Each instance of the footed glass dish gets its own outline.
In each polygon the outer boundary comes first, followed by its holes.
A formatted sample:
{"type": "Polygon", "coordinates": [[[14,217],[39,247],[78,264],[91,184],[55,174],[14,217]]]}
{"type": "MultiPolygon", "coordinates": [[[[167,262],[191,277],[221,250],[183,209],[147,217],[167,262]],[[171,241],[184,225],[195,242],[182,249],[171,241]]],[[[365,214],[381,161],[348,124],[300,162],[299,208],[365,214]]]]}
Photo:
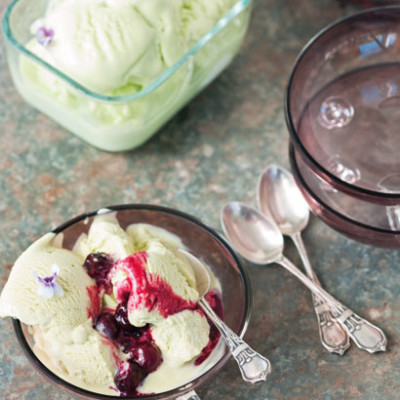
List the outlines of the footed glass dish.
{"type": "Polygon", "coordinates": [[[145,87],[135,88],[135,93],[128,87],[116,88],[112,96],[99,93],[89,89],[51,65],[28,49],[27,44],[32,37],[31,28],[32,24],[45,15],[49,0],[14,0],[7,8],[3,17],[2,30],[6,39],[7,59],[14,83],[22,97],[30,104],[91,145],[102,150],[113,152],[124,151],[136,148],[147,140],[178,111],[225,69],[237,54],[247,30],[251,9],[252,0],[240,0],[172,66],[164,71],[145,87]]]}
{"type": "MultiPolygon", "coordinates": [[[[53,231],[64,249],[72,250],[76,242],[81,235],[88,232],[96,216],[108,214],[113,215],[124,230],[130,225],[139,223],[148,224],[164,229],[180,238],[187,251],[200,259],[208,266],[221,285],[221,298],[223,306],[224,320],[227,324],[238,336],[243,337],[249,322],[252,300],[250,283],[246,272],[241,262],[230,247],[218,233],[194,217],[177,210],[154,205],[134,204],[126,204],[107,207],[75,217],[67,221],[53,231]]],[[[206,381],[214,376],[232,356],[225,345],[208,364],[193,375],[190,380],[172,389],[158,393],[122,396],[102,394],[77,386],[70,382],[71,375],[61,375],[59,370],[55,371],[45,354],[36,348],[32,328],[14,319],[13,325],[18,340],[27,358],[40,374],[50,383],[63,390],[67,391],[71,396],[89,400],[100,400],[137,399],[160,400],[174,399],[191,398],[187,394],[206,381]]]]}

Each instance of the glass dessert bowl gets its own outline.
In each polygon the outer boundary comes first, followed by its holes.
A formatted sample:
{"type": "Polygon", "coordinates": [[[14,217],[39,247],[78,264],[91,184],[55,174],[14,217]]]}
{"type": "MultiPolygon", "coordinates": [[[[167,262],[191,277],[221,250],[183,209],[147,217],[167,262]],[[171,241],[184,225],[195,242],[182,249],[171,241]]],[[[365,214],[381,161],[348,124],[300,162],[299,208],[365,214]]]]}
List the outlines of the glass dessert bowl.
{"type": "MultiPolygon", "coordinates": [[[[193,217],[175,210],[156,206],[144,205],[124,205],[111,207],[79,216],[67,222],[54,230],[54,243],[62,243],[62,249],[78,251],[86,247],[91,235],[91,227],[98,223],[102,224],[110,218],[115,219],[123,230],[129,227],[155,226],[157,230],[162,229],[162,242],[175,241],[174,237],[179,238],[185,248],[204,262],[210,269],[220,286],[220,300],[222,301],[224,320],[238,335],[243,336],[248,324],[251,300],[249,283],[245,272],[238,259],[224,240],[214,231],[193,217]]],[[[79,387],[63,379],[59,373],[55,374],[40,351],[40,344],[34,342],[37,337],[35,330],[31,327],[14,320],[14,328],[18,339],[27,357],[40,373],[53,383],[73,395],[86,399],[120,399],[117,395],[101,394],[79,387]]],[[[221,341],[214,350],[203,368],[201,363],[193,368],[201,368],[193,374],[194,378],[189,379],[175,388],[153,394],[140,394],[140,398],[157,399],[172,399],[189,392],[212,376],[226,363],[230,356],[226,348],[220,345],[221,341]]],[[[64,289],[68,290],[68,286],[62,280],[62,262],[59,270],[55,274],[56,279],[58,274],[64,289]]],[[[96,276],[96,285],[104,281],[102,276],[96,276]]],[[[123,241],[119,242],[119,252],[127,244],[123,241]]],[[[149,249],[148,259],[156,260],[149,249]]],[[[145,336],[139,336],[134,332],[134,341],[137,337],[146,339],[146,332],[145,336]]],[[[137,398],[137,396],[129,395],[122,398],[137,398]]],[[[97,330],[100,318],[97,318],[95,325],[97,330]]],[[[114,287],[119,284],[118,278],[113,283],[114,287]]],[[[155,335],[153,324],[151,335],[155,335]]],[[[109,337],[108,332],[100,331],[109,337]]],[[[90,265],[87,269],[90,276],[90,265]]],[[[155,341],[157,345],[161,346],[160,342],[155,341]]],[[[170,370],[170,380],[173,375],[170,370]]],[[[124,284],[119,288],[125,288],[124,284]]],[[[44,279],[35,277],[40,280],[44,279]]]]}
{"type": "Polygon", "coordinates": [[[296,182],[312,211],[328,225],[339,232],[350,238],[366,244],[391,248],[400,248],[400,206],[380,204],[358,198],[338,190],[323,179],[305,162],[296,148],[291,144],[289,152],[291,166],[296,182]]]}
{"type": "MultiPolygon", "coordinates": [[[[147,21],[155,16],[150,13],[141,18],[148,10],[131,14],[136,21],[135,25],[143,28],[134,40],[124,40],[123,45],[127,48],[119,49],[119,32],[114,32],[126,17],[126,27],[120,31],[129,33],[131,27],[129,13],[133,12],[131,7],[116,14],[110,32],[97,31],[90,21],[97,15],[89,12],[88,23],[76,32],[68,32],[61,38],[65,29],[61,27],[68,17],[64,9],[59,14],[66,17],[53,17],[52,22],[40,22],[46,14],[49,1],[39,0],[33,3],[29,0],[13,0],[4,13],[2,29],[6,39],[7,58],[14,83],[23,98],[33,106],[88,143],[100,149],[113,152],[130,150],[145,142],[182,107],[226,68],[238,52],[248,26],[252,0],[226,1],[225,13],[219,14],[213,27],[206,18],[218,7],[205,3],[211,9],[191,22],[187,8],[182,6],[185,43],[181,50],[175,48],[181,40],[168,32],[174,29],[174,13],[163,9],[166,3],[152,1],[154,14],[161,16],[159,21],[147,21]],[[62,40],[68,41],[75,35],[79,36],[75,45],[70,43],[65,51],[69,56],[64,59],[62,47],[58,54],[66,63],[61,69],[54,60],[52,46],[64,46],[62,40]],[[138,54],[129,66],[129,57],[137,48],[138,54]],[[90,47],[80,51],[77,47],[81,42],[90,47]],[[75,54],[77,62],[70,62],[71,54],[75,54]],[[188,26],[196,32],[187,34],[188,26]],[[117,76],[115,85],[107,86],[117,76]],[[90,37],[94,30],[97,37],[90,37]],[[150,40],[155,34],[158,39],[150,40]],[[77,53],[69,52],[72,47],[77,53]],[[89,68],[93,61],[95,68],[89,68]],[[96,54],[91,58],[92,51],[96,54]]],[[[98,26],[107,25],[110,14],[101,16],[98,26]]]]}
{"type": "Polygon", "coordinates": [[[392,206],[400,204],[400,164],[398,155],[400,151],[400,135],[397,128],[400,120],[400,44],[399,40],[400,26],[400,6],[391,6],[369,10],[344,18],[323,29],[304,47],[295,64],[287,88],[285,102],[286,121],[292,141],[299,155],[315,173],[337,190],[370,202],[392,206]]]}

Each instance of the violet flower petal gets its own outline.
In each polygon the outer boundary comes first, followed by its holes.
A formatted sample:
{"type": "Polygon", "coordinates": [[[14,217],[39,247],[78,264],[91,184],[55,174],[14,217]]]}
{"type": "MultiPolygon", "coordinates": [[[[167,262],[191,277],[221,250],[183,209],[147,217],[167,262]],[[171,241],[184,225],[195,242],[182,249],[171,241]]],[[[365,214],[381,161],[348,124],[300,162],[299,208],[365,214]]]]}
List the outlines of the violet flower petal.
{"type": "Polygon", "coordinates": [[[43,46],[46,47],[50,45],[54,37],[54,30],[50,28],[48,29],[43,26],[42,26],[37,29],[36,34],[36,38],[39,43],[43,46]]]}
{"type": "Polygon", "coordinates": [[[59,273],[59,269],[58,265],[54,264],[51,267],[53,274],[49,276],[45,277],[40,277],[35,271],[34,276],[35,278],[40,284],[37,291],[38,296],[47,299],[54,297],[60,297],[64,295],[64,290],[57,284],[56,280],[59,273]]]}
{"type": "Polygon", "coordinates": [[[64,294],[64,292],[61,286],[56,283],[54,285],[54,296],[57,297],[62,297],[64,294]]]}
{"type": "Polygon", "coordinates": [[[54,295],[54,288],[51,286],[47,286],[41,285],[38,287],[37,294],[38,296],[43,298],[46,299],[51,299],[54,295]]]}
{"type": "Polygon", "coordinates": [[[59,266],[56,264],[52,264],[51,266],[51,270],[54,275],[55,273],[57,277],[58,276],[60,272],[59,266]]]}

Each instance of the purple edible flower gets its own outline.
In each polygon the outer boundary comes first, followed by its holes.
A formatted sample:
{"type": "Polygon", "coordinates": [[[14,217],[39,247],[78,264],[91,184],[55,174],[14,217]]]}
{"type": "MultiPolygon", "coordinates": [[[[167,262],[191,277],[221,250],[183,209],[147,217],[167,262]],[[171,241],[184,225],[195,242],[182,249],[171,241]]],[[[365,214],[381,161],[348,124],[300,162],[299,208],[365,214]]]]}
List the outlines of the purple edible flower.
{"type": "Polygon", "coordinates": [[[63,289],[57,284],[56,280],[59,273],[59,269],[58,265],[54,264],[51,267],[52,275],[43,278],[38,276],[37,273],[34,274],[35,278],[40,284],[37,291],[37,295],[46,299],[49,299],[53,297],[60,297],[64,295],[63,289]]]}
{"type": "Polygon", "coordinates": [[[51,43],[54,37],[54,33],[53,29],[50,28],[48,29],[43,26],[42,26],[37,29],[36,36],[37,41],[42,45],[46,47],[51,43]]]}

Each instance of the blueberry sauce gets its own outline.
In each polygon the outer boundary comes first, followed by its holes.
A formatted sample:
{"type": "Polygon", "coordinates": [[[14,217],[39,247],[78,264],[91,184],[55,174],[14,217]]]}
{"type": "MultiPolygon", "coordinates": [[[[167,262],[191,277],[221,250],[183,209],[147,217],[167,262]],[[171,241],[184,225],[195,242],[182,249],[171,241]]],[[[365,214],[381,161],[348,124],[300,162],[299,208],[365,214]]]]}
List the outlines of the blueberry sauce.
{"type": "Polygon", "coordinates": [[[86,287],[87,294],[90,300],[90,305],[87,310],[87,316],[93,320],[91,321],[95,321],[101,310],[101,299],[98,287],[96,285],[92,285],[94,286],[86,287]]]}
{"type": "Polygon", "coordinates": [[[137,252],[122,260],[116,261],[116,267],[124,272],[129,277],[117,288],[116,299],[119,302],[125,300],[128,292],[129,296],[127,307],[128,313],[133,310],[139,308],[145,308],[150,311],[156,310],[165,318],[184,310],[194,310],[198,309],[198,304],[192,301],[188,301],[175,294],[171,286],[158,275],[146,272],[147,252],[137,252]],[[135,282],[134,286],[126,282],[135,282]]]}

